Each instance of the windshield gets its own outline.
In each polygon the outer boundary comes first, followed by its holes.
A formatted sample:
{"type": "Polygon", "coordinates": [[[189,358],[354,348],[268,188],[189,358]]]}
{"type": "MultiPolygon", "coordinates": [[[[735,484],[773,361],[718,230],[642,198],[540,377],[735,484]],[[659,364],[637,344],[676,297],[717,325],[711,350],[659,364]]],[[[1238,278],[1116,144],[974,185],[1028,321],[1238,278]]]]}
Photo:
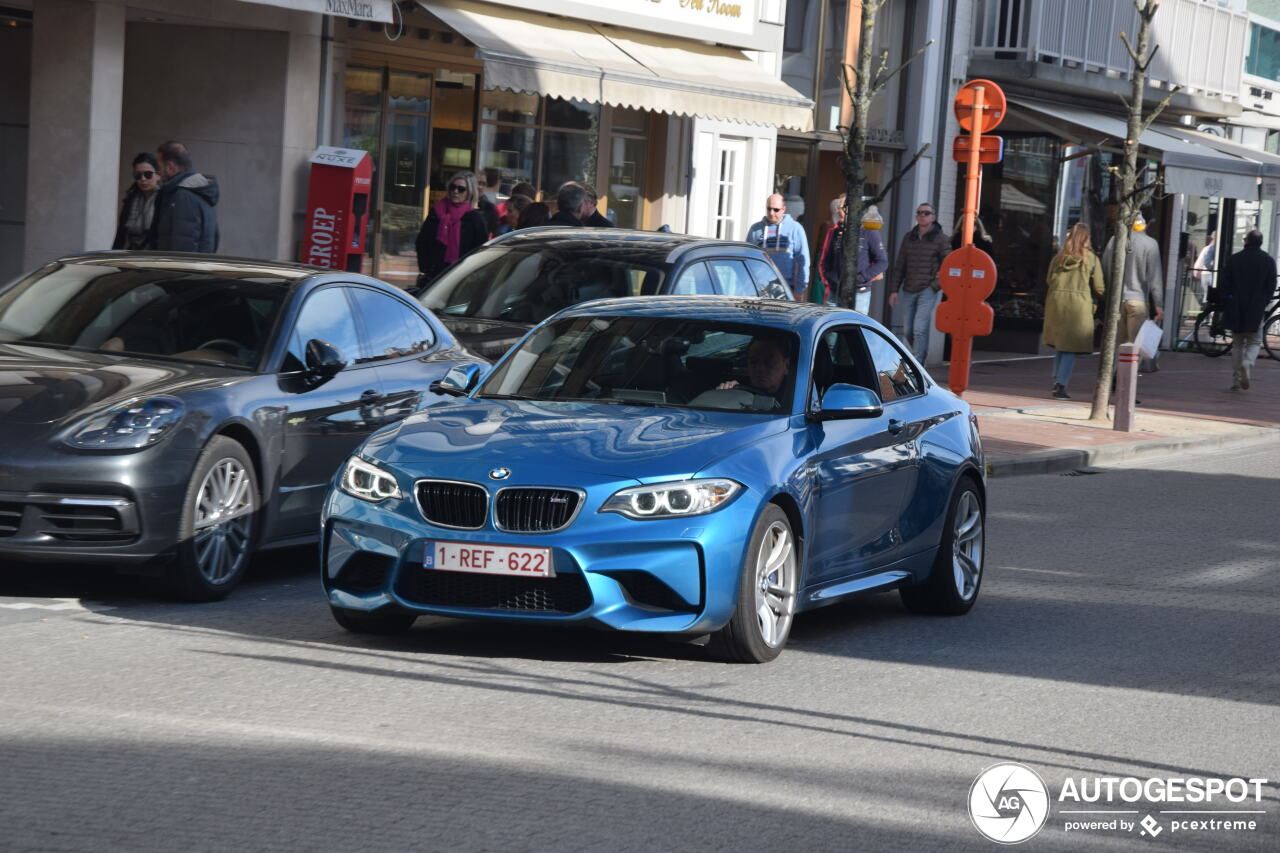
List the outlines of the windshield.
{"type": "Polygon", "coordinates": [[[68,264],[46,267],[0,293],[0,342],[35,344],[250,367],[256,366],[287,291],[280,280],[256,273],[252,277],[238,278],[182,270],[89,264],[68,264]]]}
{"type": "Polygon", "coordinates": [[[633,317],[582,317],[564,319],[541,328],[502,362],[478,390],[478,397],[573,401],[777,414],[791,411],[798,340],[796,335],[767,327],[675,318],[633,317]]]}
{"type": "MultiPolygon", "coordinates": [[[[569,252],[545,247],[510,247],[496,246],[475,251],[437,279],[419,299],[425,306],[440,315],[508,321],[532,325],[571,305],[595,299],[654,294],[660,290],[665,273],[659,267],[642,262],[636,250],[606,247],[569,252]]],[[[652,252],[643,257],[651,260],[652,252]]]]}

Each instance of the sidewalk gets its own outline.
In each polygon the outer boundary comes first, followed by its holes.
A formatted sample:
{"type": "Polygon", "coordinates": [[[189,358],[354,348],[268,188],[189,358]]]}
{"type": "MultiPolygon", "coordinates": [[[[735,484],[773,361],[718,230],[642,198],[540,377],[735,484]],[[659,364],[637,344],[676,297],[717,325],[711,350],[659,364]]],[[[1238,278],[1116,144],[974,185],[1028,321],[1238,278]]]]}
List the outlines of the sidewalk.
{"type": "MultiPolygon", "coordinates": [[[[1265,351],[1256,364],[1252,386],[1249,391],[1231,391],[1231,356],[1210,358],[1194,353],[1161,353],[1158,372],[1139,376],[1137,395],[1143,404],[1137,408],[1134,431],[1127,433],[1112,430],[1110,422],[1099,426],[1088,421],[1098,360],[1096,355],[1079,358],[1069,388],[1073,400],[1061,401],[1050,397],[1052,357],[1019,357],[987,362],[981,352],[971,369],[970,386],[964,395],[978,416],[990,475],[997,476],[1065,471],[1147,455],[1169,454],[1183,448],[1224,447],[1274,441],[1280,453],[1280,363],[1265,357],[1265,351]]],[[[931,371],[941,384],[946,384],[947,366],[931,371]]]]}

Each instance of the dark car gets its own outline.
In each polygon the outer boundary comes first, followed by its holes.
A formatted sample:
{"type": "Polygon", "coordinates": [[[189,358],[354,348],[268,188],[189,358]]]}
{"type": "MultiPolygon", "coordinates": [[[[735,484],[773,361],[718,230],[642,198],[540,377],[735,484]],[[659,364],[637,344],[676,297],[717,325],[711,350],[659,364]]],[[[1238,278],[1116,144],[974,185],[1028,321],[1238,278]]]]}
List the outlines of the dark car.
{"type": "Polygon", "coordinates": [[[743,243],[714,240],[679,234],[618,229],[544,228],[518,230],[488,242],[431,282],[418,299],[438,316],[468,349],[493,361],[500,357],[532,327],[563,308],[598,298],[657,295],[718,295],[792,299],[784,279],[763,249],[743,243]]]}
{"type": "Polygon", "coordinates": [[[314,541],[326,484],[365,436],[439,399],[427,387],[454,368],[483,362],[459,347],[448,331],[415,301],[384,283],[359,275],[282,263],[195,255],[109,252],[62,258],[0,290],[0,560],[90,563],[167,576],[180,596],[193,600],[220,599],[239,582],[253,550],[314,541]]]}

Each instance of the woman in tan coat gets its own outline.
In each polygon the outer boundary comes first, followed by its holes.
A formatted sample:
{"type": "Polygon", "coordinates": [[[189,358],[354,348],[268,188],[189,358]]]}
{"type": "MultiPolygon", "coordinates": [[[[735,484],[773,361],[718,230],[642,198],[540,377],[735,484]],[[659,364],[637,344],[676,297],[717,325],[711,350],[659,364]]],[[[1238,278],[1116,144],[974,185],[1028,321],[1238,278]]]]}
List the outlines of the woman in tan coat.
{"type": "Polygon", "coordinates": [[[1101,299],[1105,292],[1101,264],[1092,249],[1089,231],[1082,223],[1075,223],[1068,232],[1062,251],[1051,261],[1046,281],[1048,287],[1045,306],[1044,342],[1055,349],[1053,397],[1061,399],[1070,399],[1066,389],[1078,354],[1092,352],[1095,321],[1094,295],[1101,299]]]}

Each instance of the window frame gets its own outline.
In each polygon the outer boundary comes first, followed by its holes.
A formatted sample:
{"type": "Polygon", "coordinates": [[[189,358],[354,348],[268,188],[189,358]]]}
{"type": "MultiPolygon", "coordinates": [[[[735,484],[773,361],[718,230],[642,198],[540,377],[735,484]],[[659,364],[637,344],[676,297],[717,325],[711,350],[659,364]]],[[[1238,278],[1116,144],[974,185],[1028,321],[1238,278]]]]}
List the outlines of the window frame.
{"type": "Polygon", "coordinates": [[[404,360],[421,358],[437,350],[440,344],[440,332],[430,320],[413,303],[377,288],[354,282],[344,284],[347,290],[347,296],[357,328],[362,354],[362,358],[353,362],[352,367],[374,366],[381,364],[393,364],[404,360]],[[372,351],[373,337],[365,321],[365,316],[355,298],[355,291],[364,291],[380,295],[397,303],[421,319],[432,335],[432,339],[428,347],[420,352],[393,357],[378,358],[372,351]]]}
{"type": "MultiPolygon", "coordinates": [[[[857,324],[862,331],[862,345],[869,361],[875,370],[876,363],[866,338],[866,334],[875,334],[884,340],[902,358],[902,362],[915,376],[918,389],[916,393],[904,396],[898,396],[890,400],[884,400],[878,387],[871,388],[881,399],[882,406],[887,406],[906,401],[914,400],[926,395],[930,386],[930,382],[923,371],[919,369],[912,357],[890,336],[886,335],[871,327],[864,324],[857,324]]],[[[879,375],[878,368],[875,375],[879,375]]]]}

